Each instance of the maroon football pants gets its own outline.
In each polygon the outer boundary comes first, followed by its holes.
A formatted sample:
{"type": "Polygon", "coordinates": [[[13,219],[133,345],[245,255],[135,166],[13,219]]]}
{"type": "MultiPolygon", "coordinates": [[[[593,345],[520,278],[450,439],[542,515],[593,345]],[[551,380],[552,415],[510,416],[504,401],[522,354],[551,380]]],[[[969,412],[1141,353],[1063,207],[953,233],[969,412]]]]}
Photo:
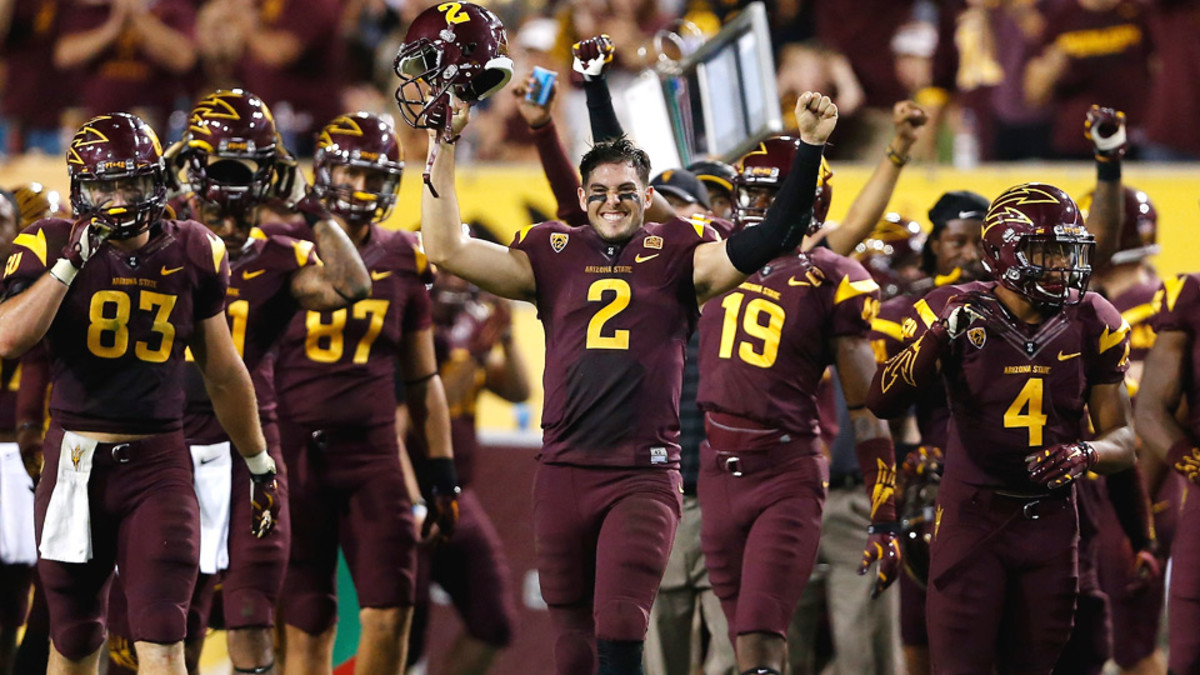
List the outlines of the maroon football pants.
{"type": "Polygon", "coordinates": [[[770,449],[739,451],[736,435],[727,433],[721,439],[713,435],[702,445],[698,490],[702,511],[701,545],[713,590],[721,601],[734,645],[739,634],[768,633],[786,639],[788,625],[817,558],[828,470],[824,455],[814,453],[814,438],[806,437],[777,444],[770,449]]]}
{"type": "Polygon", "coordinates": [[[670,554],[682,507],[682,482],[678,470],[604,468],[541,464],[538,469],[534,489],[534,531],[541,590],[557,629],[554,651],[558,675],[584,675],[595,671],[595,640],[644,641],[651,608],[670,554]]]}
{"type": "Polygon", "coordinates": [[[1172,549],[1172,574],[1169,591],[1168,612],[1169,637],[1168,642],[1168,658],[1169,668],[1172,673],[1189,674],[1200,673],[1200,486],[1188,483],[1186,487],[1172,549]]]}
{"type": "Polygon", "coordinates": [[[993,668],[1010,673],[1050,673],[1071,632],[1076,597],[1078,524],[1072,496],[1057,496],[1037,501],[1010,498],[962,484],[946,475],[940,485],[934,538],[932,543],[927,609],[930,650],[934,672],[940,675],[969,675],[992,672],[993,668]]]}
{"type": "MultiPolygon", "coordinates": [[[[199,511],[192,483],[191,457],[180,431],[128,443],[97,445],[88,486],[93,556],[87,563],[66,563],[42,559],[37,566],[50,609],[52,641],[60,653],[70,659],[80,659],[98,649],[104,640],[109,591],[115,563],[124,577],[130,640],[169,644],[185,639],[187,610],[198,569],[199,545],[199,511]]],[[[52,424],[45,439],[45,469],[34,499],[38,543],[57,476],[63,429],[52,424]]]]}

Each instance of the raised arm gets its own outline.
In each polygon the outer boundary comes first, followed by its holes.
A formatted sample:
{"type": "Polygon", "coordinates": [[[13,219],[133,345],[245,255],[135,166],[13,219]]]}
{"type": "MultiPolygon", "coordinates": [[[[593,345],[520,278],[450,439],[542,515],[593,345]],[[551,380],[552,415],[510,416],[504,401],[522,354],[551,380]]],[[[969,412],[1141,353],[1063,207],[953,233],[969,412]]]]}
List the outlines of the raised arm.
{"type": "Polygon", "coordinates": [[[910,150],[921,134],[921,130],[928,120],[925,111],[913,102],[908,100],[897,102],[893,108],[894,135],[865,185],[855,198],[847,214],[838,227],[830,230],[824,239],[830,249],[841,255],[850,255],[858,244],[869,235],[886,210],[904,166],[910,161],[910,150]]]}
{"type": "Polygon", "coordinates": [[[529,126],[545,174],[556,200],[558,220],[570,225],[579,226],[588,224],[586,212],[579,207],[577,195],[580,184],[575,167],[571,162],[559,137],[550,109],[558,91],[557,82],[551,83],[550,90],[545,104],[527,100],[526,95],[536,79],[531,75],[525,82],[513,88],[513,94],[518,98],[518,111],[529,126]]]}
{"type": "Polygon", "coordinates": [[[1117,249],[1120,232],[1124,218],[1124,201],[1121,168],[1121,162],[1126,150],[1125,114],[1120,111],[1093,105],[1085,117],[1085,135],[1093,143],[1097,174],[1097,181],[1090,210],[1087,215],[1086,226],[1096,239],[1093,268],[1099,268],[1108,262],[1117,249]]]}
{"type": "MultiPolygon", "coordinates": [[[[527,256],[522,252],[470,237],[462,225],[455,188],[455,144],[444,142],[441,132],[431,130],[429,147],[432,154],[436,154],[430,173],[430,185],[434,190],[422,190],[422,232],[425,251],[431,262],[495,295],[522,300],[534,300],[536,290],[533,268],[527,256]]],[[[470,109],[461,104],[455,111],[453,118],[453,136],[457,135],[466,124],[470,109]]]]}
{"type": "Polygon", "coordinates": [[[307,195],[297,206],[310,225],[323,264],[310,264],[301,268],[293,275],[291,283],[292,294],[304,309],[317,311],[339,308],[368,296],[371,290],[371,278],[355,246],[347,234],[332,218],[316,198],[307,195]]]}
{"type": "Polygon", "coordinates": [[[802,143],[793,161],[793,165],[761,224],[739,231],[723,241],[702,244],[696,247],[694,255],[694,280],[698,301],[702,303],[733,288],[774,258],[797,247],[808,229],[811,218],[817,180],[824,144],[837,124],[837,108],[828,97],[815,92],[804,92],[797,101],[796,112],[802,143]]]}

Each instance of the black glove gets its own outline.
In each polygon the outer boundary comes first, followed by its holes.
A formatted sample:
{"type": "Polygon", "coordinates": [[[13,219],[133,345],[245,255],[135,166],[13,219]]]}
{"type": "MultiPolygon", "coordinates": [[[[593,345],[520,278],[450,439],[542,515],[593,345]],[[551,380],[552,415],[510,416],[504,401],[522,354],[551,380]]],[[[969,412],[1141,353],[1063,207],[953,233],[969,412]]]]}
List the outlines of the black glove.
{"type": "Polygon", "coordinates": [[[454,462],[453,458],[431,458],[422,464],[419,480],[428,511],[427,516],[422,527],[421,535],[423,540],[429,538],[435,524],[440,532],[438,538],[442,540],[448,539],[453,533],[459,517],[458,495],[460,494],[454,462]]]}

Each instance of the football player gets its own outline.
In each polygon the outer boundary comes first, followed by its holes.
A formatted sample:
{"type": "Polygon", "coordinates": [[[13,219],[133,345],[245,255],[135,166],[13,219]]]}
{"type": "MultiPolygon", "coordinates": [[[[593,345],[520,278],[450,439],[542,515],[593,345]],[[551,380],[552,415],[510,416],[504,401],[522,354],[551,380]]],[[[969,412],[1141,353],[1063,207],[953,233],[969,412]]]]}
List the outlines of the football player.
{"type": "Polygon", "coordinates": [[[991,203],[982,228],[983,266],[993,280],[941,287],[916,303],[911,317],[918,333],[914,342],[879,368],[872,383],[868,406],[882,417],[902,415],[919,389],[941,376],[950,406],[944,474],[938,492],[929,574],[928,623],[933,672],[987,672],[994,667],[1020,672],[1050,672],[1070,634],[1076,597],[1078,524],[1075,515],[1073,482],[1090,470],[1107,475],[1133,466],[1133,438],[1124,374],[1128,366],[1128,325],[1106,299],[1087,291],[1093,242],[1071,197],[1052,185],[1029,183],[1009,188],[991,203]],[[1085,405],[1095,432],[1095,440],[1081,441],[1085,405]]]}
{"type": "MultiPolygon", "coordinates": [[[[828,468],[818,435],[817,388],[828,365],[836,365],[855,430],[856,450],[870,500],[870,522],[859,572],[880,561],[872,596],[878,596],[900,572],[899,526],[894,500],[895,456],[886,425],[863,407],[875,361],[867,335],[879,304],[879,287],[862,266],[821,246],[807,253],[787,252],[767,264],[740,286],[707,304],[700,320],[700,406],[705,412],[706,443],[702,444],[699,495],[704,513],[701,541],[713,587],[722,602],[742,673],[781,674],[785,671],[787,629],[804,586],[816,561],[828,468]]],[[[798,139],[783,137],[766,140],[739,161],[734,189],[734,222],[743,227],[762,222],[765,206],[780,198],[772,188],[785,180],[801,145],[798,139]]],[[[808,233],[813,234],[824,218],[813,217],[808,233]]]]}
{"type": "MultiPolygon", "coordinates": [[[[898,458],[902,458],[898,475],[902,521],[905,525],[903,545],[906,574],[900,578],[900,634],[907,672],[916,675],[930,672],[925,610],[928,569],[928,545],[933,533],[932,503],[940,477],[947,422],[949,412],[944,389],[935,382],[917,392],[911,413],[891,421],[897,440],[898,458]]],[[[927,213],[932,228],[920,249],[920,270],[924,277],[916,281],[903,293],[883,302],[879,314],[872,322],[872,344],[878,364],[882,363],[903,349],[916,331],[916,321],[906,319],[916,302],[932,290],[950,284],[977,281],[985,275],[980,263],[982,225],[989,203],[983,196],[966,190],[944,193],[927,213]]],[[[893,236],[892,247],[905,251],[913,246],[913,239],[899,240],[895,228],[888,228],[893,236]]]]}
{"type": "MultiPolygon", "coordinates": [[[[433,262],[498,296],[537,302],[547,335],[545,433],[533,502],[542,593],[559,633],[555,638],[556,673],[591,673],[598,657],[600,673],[640,673],[646,617],[661,578],[680,513],[678,460],[678,397],[685,345],[701,303],[735,286],[784,250],[795,248],[807,225],[823,144],[836,123],[836,109],[827,97],[807,92],[796,108],[805,141],[781,198],[761,225],[718,242],[712,228],[674,219],[658,224],[643,221],[654,191],[649,187],[649,157],[626,139],[599,143],[582,160],[578,203],[588,213],[589,225],[572,227],[554,221],[521,229],[509,250],[464,235],[454,190],[454,140],[468,121],[468,105],[450,108],[448,99],[432,117],[410,120],[430,129],[430,190],[422,195],[422,229],[433,262]]],[[[499,81],[473,77],[464,65],[480,66],[492,56],[477,46],[499,44],[501,35],[477,44],[466,65],[457,49],[443,51],[425,79],[437,84],[435,91],[464,87],[470,97],[499,81]]],[[[473,22],[452,23],[449,4],[425,10],[437,19],[433,34],[413,36],[399,54],[398,71],[417,71],[421,42],[455,41],[473,22]]]]}
{"type": "MultiPolygon", "coordinates": [[[[1139,453],[1139,468],[1149,492],[1153,496],[1152,529],[1147,533],[1142,522],[1132,528],[1100,527],[1099,583],[1109,600],[1112,625],[1112,659],[1125,671],[1139,672],[1146,667],[1165,669],[1165,657],[1157,647],[1157,637],[1165,594],[1165,579],[1153,569],[1164,569],[1176,528],[1178,511],[1184,490],[1185,479],[1162,464],[1155,453],[1139,453]]],[[[1147,258],[1156,253],[1157,211],[1145,192],[1125,186],[1122,197],[1124,211],[1114,255],[1095,275],[1096,290],[1105,294],[1131,325],[1130,369],[1125,380],[1132,396],[1136,398],[1146,356],[1156,340],[1151,320],[1162,304],[1153,299],[1161,284],[1147,258]]],[[[1104,517],[1109,522],[1120,521],[1117,512],[1109,511],[1104,517]]],[[[1079,205],[1086,210],[1090,201],[1086,196],[1079,205]]],[[[1132,506],[1140,507],[1144,504],[1139,498],[1132,506]]]]}
{"type": "MultiPolygon", "coordinates": [[[[462,490],[459,500],[460,520],[452,536],[434,546],[421,546],[418,560],[417,599],[409,650],[415,651],[424,641],[430,609],[429,584],[435,582],[449,595],[465,627],[445,656],[447,671],[483,673],[488,669],[499,651],[511,644],[516,612],[507,559],[494,525],[471,485],[475,475],[475,458],[479,450],[475,421],[476,401],[485,389],[514,404],[528,399],[531,387],[525,364],[513,340],[512,321],[506,300],[491,297],[454,275],[440,271],[431,290],[435,350],[449,406],[452,441],[456,470],[462,490]]],[[[407,448],[420,449],[420,437],[408,438],[407,448]]],[[[414,452],[417,472],[421,474],[422,452],[414,452]]],[[[399,419],[407,427],[405,413],[399,419]]]]}
{"type": "Polygon", "coordinates": [[[4,277],[5,300],[0,305],[0,356],[14,358],[46,338],[53,360],[52,424],[45,438],[45,472],[35,495],[35,512],[40,555],[38,570],[51,610],[51,672],[95,672],[104,635],[108,584],[116,563],[125,575],[132,636],[145,673],[184,673],[183,650],[187,606],[197,572],[199,549],[199,514],[191,478],[191,464],[182,431],[184,351],[189,346],[202,372],[218,417],[248,466],[250,478],[240,489],[254,492],[256,505],[245,521],[233,524],[267,537],[275,521],[275,469],[254,410],[256,403],[248,372],[238,357],[222,312],[228,281],[228,263],[224,243],[197,223],[164,219],[166,172],[157,136],[142,120],[122,112],[92,118],[77,131],[66,153],[75,221],[44,219],[18,235],[4,277]]]}
{"type": "Polygon", "coordinates": [[[437,369],[427,289],[428,263],[413,234],[380,227],[396,202],[403,165],[400,145],[391,122],[363,112],[333,118],[318,133],[311,195],[322,202],[348,234],[371,275],[371,296],[341,309],[305,312],[292,320],[279,348],[276,375],[282,445],[290,473],[290,506],[294,522],[305,523],[294,531],[281,606],[287,625],[288,672],[330,672],[337,617],[335,577],[339,544],[345,555],[358,596],[362,629],[356,662],[359,673],[398,672],[404,665],[413,604],[416,543],[410,499],[404,485],[395,430],[395,374],[398,361],[414,426],[429,454],[421,477],[429,511],[425,530],[438,526],[441,536],[451,536],[458,513],[457,480],[450,448],[449,413],[437,369]]]}
{"type": "MultiPolygon", "coordinates": [[[[1195,337],[1200,317],[1200,274],[1185,274],[1164,282],[1152,301],[1159,311],[1150,321],[1157,337],[1146,358],[1138,392],[1136,415],[1137,430],[1144,447],[1155,454],[1186,480],[1185,492],[1181,499],[1173,542],[1170,551],[1172,562],[1168,607],[1168,673],[1192,673],[1200,671],[1200,636],[1195,628],[1200,622],[1200,508],[1200,451],[1197,440],[1200,436],[1200,401],[1197,397],[1198,342],[1195,337]],[[1183,420],[1178,419],[1181,410],[1187,411],[1183,420]]],[[[1143,613],[1144,629],[1153,624],[1150,617],[1143,613]]]]}
{"type": "MultiPolygon", "coordinates": [[[[235,346],[252,374],[268,448],[277,464],[282,464],[278,443],[272,363],[267,357],[294,314],[302,310],[318,311],[339,308],[370,293],[370,277],[349,237],[314,198],[298,204],[322,258],[318,259],[311,241],[266,233],[256,227],[260,205],[267,200],[281,150],[271,111],[261,99],[246,90],[219,90],[200,99],[191,113],[183,141],[184,172],[191,191],[186,200],[187,212],[224,241],[230,258],[230,281],[225,308],[235,346]]],[[[201,572],[206,576],[221,572],[222,604],[230,657],[235,672],[271,673],[274,659],[274,614],[283,582],[290,545],[290,514],[287,504],[287,472],[277,477],[280,506],[275,536],[251,538],[240,528],[227,528],[226,520],[237,522],[252,508],[247,491],[224,487],[244,484],[244,468],[231,460],[230,439],[217,423],[212,404],[197,377],[189,377],[184,432],[192,453],[198,495],[202,506],[202,535],[228,538],[202,547],[201,572]]],[[[201,581],[189,638],[189,657],[198,660],[205,633],[212,589],[204,593],[201,581]]]]}

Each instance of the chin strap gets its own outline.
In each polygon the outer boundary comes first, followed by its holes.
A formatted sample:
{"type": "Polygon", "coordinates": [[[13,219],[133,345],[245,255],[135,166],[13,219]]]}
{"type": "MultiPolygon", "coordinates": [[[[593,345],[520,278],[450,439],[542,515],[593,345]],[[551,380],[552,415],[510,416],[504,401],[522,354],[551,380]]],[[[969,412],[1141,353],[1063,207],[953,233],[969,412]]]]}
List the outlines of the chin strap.
{"type": "Polygon", "coordinates": [[[434,198],[441,198],[431,183],[431,172],[442,144],[452,145],[460,139],[460,134],[451,135],[452,119],[453,112],[448,96],[443,96],[444,100],[440,100],[431,105],[427,115],[430,128],[438,129],[437,140],[429,152],[422,180],[434,198]]]}

